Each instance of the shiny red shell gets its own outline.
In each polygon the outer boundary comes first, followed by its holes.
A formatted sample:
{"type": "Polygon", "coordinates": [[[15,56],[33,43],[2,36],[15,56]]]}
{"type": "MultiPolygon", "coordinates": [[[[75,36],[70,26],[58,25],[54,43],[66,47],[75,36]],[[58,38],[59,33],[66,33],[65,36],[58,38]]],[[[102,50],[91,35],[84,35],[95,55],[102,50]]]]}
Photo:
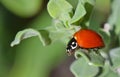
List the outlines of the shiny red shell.
{"type": "Polygon", "coordinates": [[[81,48],[88,48],[86,49],[93,48],[99,48],[104,47],[104,43],[101,36],[99,34],[92,30],[88,29],[82,29],[80,30],[74,34],[74,38],[75,38],[78,44],[81,48]]]}

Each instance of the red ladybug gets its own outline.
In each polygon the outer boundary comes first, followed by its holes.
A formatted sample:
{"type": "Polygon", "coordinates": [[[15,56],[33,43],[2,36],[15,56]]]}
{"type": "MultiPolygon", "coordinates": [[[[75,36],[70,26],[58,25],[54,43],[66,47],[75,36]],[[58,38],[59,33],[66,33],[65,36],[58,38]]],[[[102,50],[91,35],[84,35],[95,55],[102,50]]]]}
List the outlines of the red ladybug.
{"type": "Polygon", "coordinates": [[[89,49],[94,49],[98,48],[96,49],[104,47],[104,43],[101,36],[99,34],[92,30],[88,29],[82,29],[78,31],[74,34],[73,38],[69,41],[69,42],[67,46],[66,50],[69,56],[70,55],[78,48],[89,49]]]}

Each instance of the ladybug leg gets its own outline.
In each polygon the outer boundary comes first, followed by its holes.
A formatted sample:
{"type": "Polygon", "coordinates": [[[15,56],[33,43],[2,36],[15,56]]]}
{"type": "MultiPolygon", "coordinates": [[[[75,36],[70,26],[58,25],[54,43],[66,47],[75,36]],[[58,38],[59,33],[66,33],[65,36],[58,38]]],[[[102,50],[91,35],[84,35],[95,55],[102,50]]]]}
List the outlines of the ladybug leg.
{"type": "Polygon", "coordinates": [[[93,48],[93,51],[98,52],[98,49],[100,48],[93,48]]]}
{"type": "Polygon", "coordinates": [[[80,47],[80,48],[83,53],[88,54],[89,53],[89,49],[83,48],[80,47]]]}
{"type": "Polygon", "coordinates": [[[88,53],[88,50],[84,48],[80,47],[81,51],[84,53],[88,53]]]}
{"type": "Polygon", "coordinates": [[[89,60],[90,58],[89,54],[90,50],[91,49],[81,48],[83,52],[86,56],[89,60]]]}
{"type": "Polygon", "coordinates": [[[100,48],[93,48],[93,51],[95,51],[95,53],[101,55],[99,51],[97,50],[100,48]]]}
{"type": "Polygon", "coordinates": [[[76,50],[81,49],[80,46],[77,46],[76,50]]]}

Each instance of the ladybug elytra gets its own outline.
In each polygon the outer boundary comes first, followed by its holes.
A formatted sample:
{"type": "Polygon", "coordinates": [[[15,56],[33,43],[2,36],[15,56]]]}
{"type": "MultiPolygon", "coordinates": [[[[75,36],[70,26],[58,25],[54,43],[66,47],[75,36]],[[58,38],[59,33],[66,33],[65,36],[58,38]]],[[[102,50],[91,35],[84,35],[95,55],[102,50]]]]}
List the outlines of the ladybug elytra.
{"type": "Polygon", "coordinates": [[[87,49],[91,49],[100,48],[104,47],[104,43],[101,36],[99,34],[92,30],[88,29],[82,29],[78,31],[73,35],[73,37],[69,42],[67,46],[66,50],[69,56],[70,55],[77,49],[80,48],[87,49]]]}

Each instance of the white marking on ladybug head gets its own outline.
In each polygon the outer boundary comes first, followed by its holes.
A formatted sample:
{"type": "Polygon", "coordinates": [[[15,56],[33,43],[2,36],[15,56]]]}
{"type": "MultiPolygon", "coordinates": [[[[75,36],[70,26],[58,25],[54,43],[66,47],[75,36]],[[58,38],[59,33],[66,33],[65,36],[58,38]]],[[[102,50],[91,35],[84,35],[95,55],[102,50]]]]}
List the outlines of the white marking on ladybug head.
{"type": "Polygon", "coordinates": [[[72,42],[72,45],[76,43],[74,42],[72,42]]]}
{"type": "Polygon", "coordinates": [[[73,49],[77,48],[77,43],[76,42],[72,42],[71,47],[73,49]]]}

